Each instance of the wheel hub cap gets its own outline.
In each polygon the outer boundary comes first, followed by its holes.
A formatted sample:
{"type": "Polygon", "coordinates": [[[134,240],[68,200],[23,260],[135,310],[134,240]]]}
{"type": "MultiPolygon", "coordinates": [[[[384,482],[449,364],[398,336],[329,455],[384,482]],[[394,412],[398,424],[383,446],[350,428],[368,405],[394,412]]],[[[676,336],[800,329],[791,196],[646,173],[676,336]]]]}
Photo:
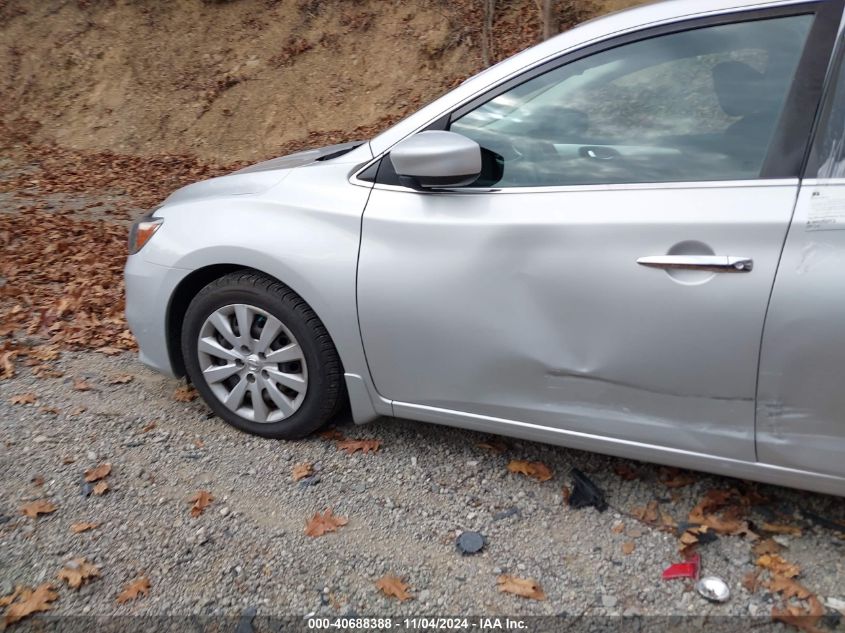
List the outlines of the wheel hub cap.
{"type": "Polygon", "coordinates": [[[292,333],[280,320],[264,310],[247,304],[235,304],[219,308],[209,315],[199,332],[197,354],[203,378],[212,392],[225,407],[250,421],[263,423],[280,421],[290,416],[298,410],[304,399],[308,384],[307,368],[303,351],[292,333]]]}

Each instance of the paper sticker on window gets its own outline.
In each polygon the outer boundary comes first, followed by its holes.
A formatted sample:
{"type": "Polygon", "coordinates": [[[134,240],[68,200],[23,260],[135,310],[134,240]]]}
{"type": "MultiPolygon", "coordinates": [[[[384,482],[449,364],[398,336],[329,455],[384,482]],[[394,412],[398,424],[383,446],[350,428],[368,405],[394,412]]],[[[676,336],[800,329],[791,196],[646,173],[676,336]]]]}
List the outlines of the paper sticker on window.
{"type": "Polygon", "coordinates": [[[806,231],[841,230],[845,230],[845,192],[823,191],[815,190],[812,195],[806,226],[806,231]]]}

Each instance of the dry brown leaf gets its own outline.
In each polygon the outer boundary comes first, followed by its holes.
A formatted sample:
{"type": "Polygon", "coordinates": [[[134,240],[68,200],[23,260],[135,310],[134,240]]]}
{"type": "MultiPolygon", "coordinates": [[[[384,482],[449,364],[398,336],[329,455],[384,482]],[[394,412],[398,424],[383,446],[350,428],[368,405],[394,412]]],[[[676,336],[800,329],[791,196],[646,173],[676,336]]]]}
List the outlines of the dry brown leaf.
{"type": "Polygon", "coordinates": [[[214,498],[208,491],[200,490],[190,499],[189,503],[193,503],[190,513],[192,517],[197,517],[203,514],[204,510],[210,505],[214,498]]]}
{"type": "Polygon", "coordinates": [[[14,405],[21,405],[34,404],[38,398],[36,394],[31,392],[26,392],[28,393],[24,393],[12,396],[9,400],[10,403],[14,405]]]}
{"type": "Polygon", "coordinates": [[[125,586],[123,591],[116,597],[116,601],[121,604],[137,598],[141,595],[148,595],[150,588],[150,582],[146,576],[141,576],[125,586]]]}
{"type": "Polygon", "coordinates": [[[43,406],[39,408],[39,412],[48,414],[57,415],[61,412],[58,408],[51,406],[43,406]]]}
{"type": "Polygon", "coordinates": [[[626,481],[631,481],[639,478],[639,472],[630,464],[626,462],[621,462],[614,465],[613,470],[616,475],[626,481]]]}
{"type": "Polygon", "coordinates": [[[507,465],[507,470],[513,473],[524,475],[542,482],[552,479],[553,473],[546,465],[541,462],[531,462],[520,460],[511,460],[507,465]]]}
{"type": "Polygon", "coordinates": [[[497,583],[500,592],[505,592],[515,594],[522,597],[537,600],[545,600],[546,597],[538,582],[532,579],[524,579],[505,574],[498,576],[497,583]]]}
{"type": "Polygon", "coordinates": [[[759,584],[759,571],[754,572],[749,572],[745,574],[741,582],[742,586],[749,592],[752,593],[756,592],[757,588],[759,584]]]}
{"type": "Polygon", "coordinates": [[[319,433],[319,437],[325,440],[332,441],[342,441],[346,439],[342,433],[336,429],[332,428],[323,431],[319,433]]]}
{"type": "Polygon", "coordinates": [[[88,391],[94,389],[94,386],[92,385],[84,379],[80,378],[74,380],[73,389],[79,391],[88,391]]]}
{"type": "Polygon", "coordinates": [[[803,600],[808,598],[814,594],[805,587],[793,579],[778,575],[773,575],[771,579],[764,585],[773,593],[780,593],[786,599],[796,598],[803,600]]]}
{"type": "Polygon", "coordinates": [[[611,527],[611,531],[615,533],[620,534],[624,531],[625,527],[624,523],[620,522],[611,527]]]}
{"type": "Polygon", "coordinates": [[[58,594],[53,591],[52,583],[44,583],[33,590],[19,587],[17,591],[16,601],[8,606],[4,619],[4,624],[8,626],[34,613],[47,611],[53,608],[48,604],[58,599],[58,594]]]}
{"type": "Polygon", "coordinates": [[[498,439],[494,439],[487,441],[478,443],[477,446],[480,448],[492,451],[492,452],[500,454],[505,452],[509,450],[509,446],[503,441],[498,439]]]}
{"type": "Polygon", "coordinates": [[[98,495],[96,496],[101,496],[107,492],[110,488],[107,482],[103,480],[98,482],[92,489],[93,494],[98,495]]]}
{"type": "Polygon", "coordinates": [[[194,400],[198,397],[198,392],[194,388],[187,385],[183,385],[176,389],[173,394],[173,399],[180,402],[190,402],[194,400]]]}
{"type": "Polygon", "coordinates": [[[44,477],[39,474],[40,475],[35,475],[32,480],[32,483],[37,487],[42,487],[45,482],[44,477]]]}
{"type": "Polygon", "coordinates": [[[24,589],[22,586],[17,586],[12,593],[9,594],[0,598],[0,607],[4,608],[8,606],[13,603],[24,589]]]}
{"type": "Polygon", "coordinates": [[[409,592],[408,594],[409,585],[403,582],[402,579],[394,575],[386,575],[374,583],[376,587],[389,597],[395,597],[401,602],[414,598],[409,592]]]}
{"type": "Polygon", "coordinates": [[[824,630],[816,626],[819,622],[824,614],[824,608],[821,603],[815,596],[811,596],[807,601],[810,607],[806,608],[800,605],[788,604],[785,608],[781,609],[777,607],[772,607],[772,620],[791,625],[798,629],[807,633],[824,633],[824,630]]]}
{"type": "Polygon", "coordinates": [[[301,463],[295,465],[292,471],[292,476],[294,481],[298,481],[313,474],[313,467],[311,463],[301,463]]]}
{"type": "Polygon", "coordinates": [[[151,421],[153,422],[150,422],[142,428],[141,432],[144,433],[148,432],[156,428],[157,424],[155,421],[151,421]]]}
{"type": "Polygon", "coordinates": [[[674,489],[685,487],[694,484],[698,479],[691,473],[674,468],[662,468],[661,481],[667,488],[674,489]]]}
{"type": "Polygon", "coordinates": [[[571,497],[572,491],[568,486],[564,485],[562,488],[562,496],[564,505],[568,505],[571,497]]]}
{"type": "Polygon", "coordinates": [[[780,556],[776,554],[764,554],[757,559],[756,564],[761,567],[770,571],[774,574],[788,578],[793,578],[798,576],[800,572],[800,567],[795,564],[789,563],[780,556]]]}
{"type": "Polygon", "coordinates": [[[622,544],[622,550],[623,554],[628,555],[630,555],[635,549],[635,543],[633,542],[626,542],[622,544]]]}
{"type": "Polygon", "coordinates": [[[99,568],[87,562],[85,558],[75,558],[66,563],[64,568],[59,571],[58,578],[65,581],[69,587],[77,589],[91,579],[100,576],[99,568]]]}
{"type": "Polygon", "coordinates": [[[23,514],[30,518],[35,518],[39,515],[44,514],[48,514],[54,512],[57,508],[52,502],[43,499],[41,500],[37,500],[24,505],[21,509],[22,514],[23,514]]]}
{"type": "Polygon", "coordinates": [[[113,377],[109,380],[108,384],[112,385],[119,384],[126,384],[134,380],[134,376],[130,374],[121,374],[113,377]]]}
{"type": "Polygon", "coordinates": [[[83,406],[78,406],[71,409],[67,414],[73,417],[77,416],[81,414],[87,410],[87,407],[83,406]]]}
{"type": "Polygon", "coordinates": [[[379,450],[381,443],[379,440],[372,439],[366,440],[355,440],[349,439],[338,442],[338,450],[344,450],[350,455],[358,451],[365,453],[375,452],[379,450]]]}
{"type": "Polygon", "coordinates": [[[85,471],[85,481],[91,483],[103,479],[111,473],[111,463],[103,463],[94,468],[85,471]]]}
{"type": "Polygon", "coordinates": [[[339,516],[333,515],[331,507],[322,515],[318,512],[306,523],[305,534],[312,537],[318,537],[330,532],[334,532],[348,523],[347,519],[339,516]]]}
{"type": "Polygon", "coordinates": [[[659,514],[658,502],[656,500],[652,500],[644,507],[636,507],[631,510],[631,515],[640,521],[651,524],[657,522],[659,514]]]}
{"type": "Polygon", "coordinates": [[[87,522],[82,522],[78,523],[71,524],[71,531],[76,534],[84,532],[95,529],[100,525],[99,523],[87,522]]]}
{"type": "Polygon", "coordinates": [[[14,360],[18,353],[16,350],[8,350],[0,353],[0,379],[5,379],[13,377],[15,373],[15,369],[14,360]]]}
{"type": "Polygon", "coordinates": [[[757,557],[767,554],[776,554],[784,549],[782,545],[771,539],[764,539],[753,545],[752,551],[757,557]]]}
{"type": "Polygon", "coordinates": [[[775,534],[781,534],[800,537],[802,535],[802,531],[801,527],[786,525],[769,523],[765,522],[761,526],[763,531],[775,534]]]}

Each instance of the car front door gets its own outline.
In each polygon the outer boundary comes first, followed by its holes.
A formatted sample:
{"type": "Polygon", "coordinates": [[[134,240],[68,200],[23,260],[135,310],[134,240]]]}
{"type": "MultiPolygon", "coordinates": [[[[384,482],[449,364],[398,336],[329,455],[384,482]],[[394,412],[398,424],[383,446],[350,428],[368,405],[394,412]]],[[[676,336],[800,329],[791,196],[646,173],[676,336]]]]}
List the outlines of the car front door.
{"type": "Polygon", "coordinates": [[[389,155],[382,159],[363,219],[358,281],[359,319],[369,367],[379,394],[394,401],[395,414],[449,421],[461,416],[593,436],[753,461],[755,390],[760,338],[769,295],[798,189],[797,175],[812,120],[833,35],[814,12],[821,5],[811,4],[689,22],[609,42],[531,71],[454,110],[444,127],[478,141],[484,152],[482,177],[468,187],[430,192],[418,190],[394,172],[389,155]]]}

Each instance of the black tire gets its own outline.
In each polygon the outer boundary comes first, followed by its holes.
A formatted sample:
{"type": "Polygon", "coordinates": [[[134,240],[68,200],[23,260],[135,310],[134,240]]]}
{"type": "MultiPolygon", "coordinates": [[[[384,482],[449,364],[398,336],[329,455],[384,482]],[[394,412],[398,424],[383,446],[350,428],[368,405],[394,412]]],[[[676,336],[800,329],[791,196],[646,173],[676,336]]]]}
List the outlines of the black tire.
{"type": "Polygon", "coordinates": [[[251,271],[240,271],[221,277],[203,288],[192,300],[186,312],[181,333],[181,348],[188,377],[213,412],[232,426],[248,433],[275,439],[297,439],[308,435],[321,427],[343,407],[345,396],[342,365],[332,341],[322,322],[302,298],[285,285],[266,275],[251,271]],[[208,317],[219,308],[236,303],[245,303],[262,309],[279,319],[296,338],[302,350],[308,369],[308,386],[303,400],[298,409],[288,417],[276,422],[256,422],[243,417],[226,407],[211,390],[202,374],[197,348],[200,330],[208,317]]]}

